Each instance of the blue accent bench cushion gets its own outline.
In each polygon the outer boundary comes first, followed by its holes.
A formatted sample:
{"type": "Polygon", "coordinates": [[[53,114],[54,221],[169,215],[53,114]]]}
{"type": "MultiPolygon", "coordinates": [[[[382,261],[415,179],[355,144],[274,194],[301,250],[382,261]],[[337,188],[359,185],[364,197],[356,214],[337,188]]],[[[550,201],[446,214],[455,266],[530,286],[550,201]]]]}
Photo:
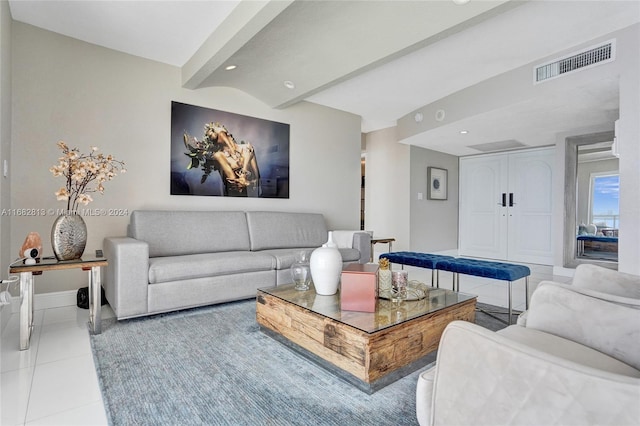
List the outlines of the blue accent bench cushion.
{"type": "Polygon", "coordinates": [[[399,252],[394,252],[381,254],[378,258],[386,258],[393,263],[421,267],[429,269],[440,269],[436,267],[441,261],[450,260],[454,260],[455,258],[451,256],[429,254],[416,252],[401,251],[399,252]]]}
{"type": "Polygon", "coordinates": [[[451,272],[500,280],[509,281],[515,281],[530,275],[530,268],[526,266],[499,262],[461,258],[455,258],[451,260],[443,260],[437,264],[438,269],[451,272]]]}

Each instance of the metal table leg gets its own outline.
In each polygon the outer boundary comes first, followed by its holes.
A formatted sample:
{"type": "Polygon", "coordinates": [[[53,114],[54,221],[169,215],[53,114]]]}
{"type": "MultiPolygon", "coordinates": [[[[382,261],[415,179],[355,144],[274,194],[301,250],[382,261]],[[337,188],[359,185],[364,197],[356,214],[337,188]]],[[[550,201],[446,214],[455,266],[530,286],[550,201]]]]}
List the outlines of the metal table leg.
{"type": "Polygon", "coordinates": [[[90,330],[92,334],[101,334],[101,290],[100,267],[92,267],[89,273],[89,314],[90,330]]]}
{"type": "Polygon", "coordinates": [[[23,272],[19,274],[20,278],[20,295],[21,299],[20,310],[20,350],[27,350],[30,346],[30,339],[33,328],[34,307],[33,306],[33,276],[32,272],[23,272]]]}

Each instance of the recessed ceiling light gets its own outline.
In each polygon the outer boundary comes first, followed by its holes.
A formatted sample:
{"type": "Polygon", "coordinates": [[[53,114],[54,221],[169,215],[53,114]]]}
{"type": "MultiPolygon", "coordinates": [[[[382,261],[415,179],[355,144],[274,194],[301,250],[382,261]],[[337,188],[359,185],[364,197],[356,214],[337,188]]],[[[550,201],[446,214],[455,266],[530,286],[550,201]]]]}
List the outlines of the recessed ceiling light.
{"type": "Polygon", "coordinates": [[[237,68],[237,65],[230,65],[224,68],[228,71],[233,70],[237,68]]]}
{"type": "Polygon", "coordinates": [[[463,5],[469,3],[470,0],[453,0],[454,3],[458,5],[463,5]]]}
{"type": "Polygon", "coordinates": [[[469,133],[468,130],[462,130],[461,129],[460,134],[467,134],[469,133]]]}
{"type": "Polygon", "coordinates": [[[415,114],[414,119],[417,123],[422,122],[424,118],[423,114],[420,112],[419,112],[415,114]]]}
{"type": "Polygon", "coordinates": [[[283,82],[284,86],[289,89],[293,89],[295,88],[295,84],[291,81],[287,81],[289,80],[283,82]]]}

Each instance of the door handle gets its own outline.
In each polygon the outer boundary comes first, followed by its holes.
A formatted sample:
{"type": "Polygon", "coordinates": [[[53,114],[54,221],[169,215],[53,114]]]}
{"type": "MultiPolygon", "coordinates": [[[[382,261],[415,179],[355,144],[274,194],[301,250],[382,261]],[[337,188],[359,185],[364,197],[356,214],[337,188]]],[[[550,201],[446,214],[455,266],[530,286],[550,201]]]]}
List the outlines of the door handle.
{"type": "Polygon", "coordinates": [[[503,206],[501,207],[506,207],[506,193],[502,193],[501,199],[501,203],[499,203],[497,204],[503,206]]]}
{"type": "Polygon", "coordinates": [[[514,195],[513,193],[509,193],[509,207],[513,207],[515,205],[514,200],[514,195]]]}

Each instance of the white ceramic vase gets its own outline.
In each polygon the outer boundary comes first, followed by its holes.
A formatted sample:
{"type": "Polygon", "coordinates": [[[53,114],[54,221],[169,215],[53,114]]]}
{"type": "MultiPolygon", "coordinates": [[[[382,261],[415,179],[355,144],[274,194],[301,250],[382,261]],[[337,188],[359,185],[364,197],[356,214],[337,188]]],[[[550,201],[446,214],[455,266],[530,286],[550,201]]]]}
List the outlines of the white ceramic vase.
{"type": "Polygon", "coordinates": [[[342,269],[342,258],[340,253],[332,239],[332,232],[329,232],[327,243],[320,247],[314,250],[311,256],[310,263],[311,274],[316,292],[318,295],[332,295],[336,293],[339,285],[342,269]]]}

